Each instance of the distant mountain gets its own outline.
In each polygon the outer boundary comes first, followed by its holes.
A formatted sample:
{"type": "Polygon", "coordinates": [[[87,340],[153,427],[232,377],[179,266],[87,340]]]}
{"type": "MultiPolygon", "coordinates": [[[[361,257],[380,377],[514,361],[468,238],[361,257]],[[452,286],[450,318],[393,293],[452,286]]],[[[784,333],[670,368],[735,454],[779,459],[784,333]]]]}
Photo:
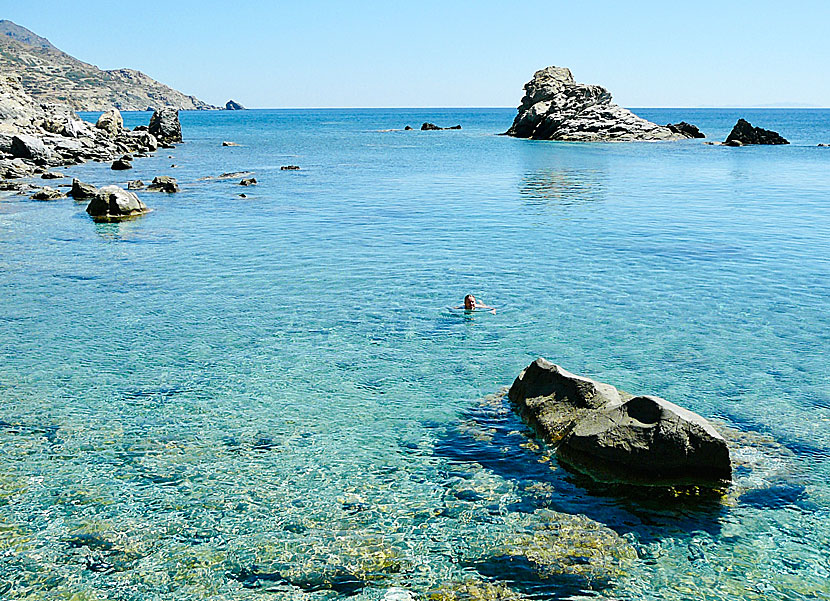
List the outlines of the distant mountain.
{"type": "Polygon", "coordinates": [[[167,106],[183,109],[214,109],[218,108],[160,83],[139,71],[128,69],[104,70],[79,60],[54,47],[48,40],[8,20],[0,20],[0,73],[19,75],[24,89],[35,101],[67,104],[75,110],[102,111],[112,107],[122,110],[142,110],[167,106]]]}

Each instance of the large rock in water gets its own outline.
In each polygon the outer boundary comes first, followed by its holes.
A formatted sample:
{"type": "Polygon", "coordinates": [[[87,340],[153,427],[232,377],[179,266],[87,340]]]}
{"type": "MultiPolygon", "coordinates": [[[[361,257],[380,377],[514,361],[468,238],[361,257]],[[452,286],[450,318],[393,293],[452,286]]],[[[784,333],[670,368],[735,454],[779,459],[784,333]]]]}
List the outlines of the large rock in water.
{"type": "Polygon", "coordinates": [[[245,110],[245,107],[239,103],[238,103],[232,99],[227,102],[225,106],[225,110],[245,110]]]}
{"type": "Polygon", "coordinates": [[[752,126],[749,122],[741,118],[739,119],[726,139],[725,144],[731,146],[735,142],[740,143],[735,145],[750,145],[761,144],[772,145],[789,144],[788,140],[785,139],[776,132],[752,126]]]}
{"type": "Polygon", "coordinates": [[[657,397],[649,396],[633,397],[613,386],[569,373],[560,367],[540,358],[522,372],[510,388],[509,397],[525,420],[546,440],[557,447],[557,455],[568,464],[598,480],[643,485],[720,487],[731,479],[731,463],[727,443],[703,417],[657,397]]]}
{"type": "Polygon", "coordinates": [[[117,136],[123,128],[123,119],[119,111],[114,108],[112,108],[100,115],[95,125],[96,128],[103,130],[113,137],[117,136]]]}
{"type": "Polygon", "coordinates": [[[578,141],[644,141],[681,139],[685,136],[673,132],[669,129],[646,120],[611,102],[611,93],[599,85],[577,84],[568,68],[551,66],[536,72],[531,80],[524,86],[525,94],[512,125],[506,134],[514,137],[553,140],[578,141]]]}
{"type": "Polygon", "coordinates": [[[161,109],[156,110],[151,117],[148,129],[149,133],[153,135],[159,143],[166,144],[182,141],[182,133],[178,115],[178,109],[166,107],[161,109]]]}
{"type": "Polygon", "coordinates": [[[126,218],[140,215],[149,211],[148,207],[133,193],[114,185],[102,187],[86,208],[86,212],[97,221],[116,221],[126,218]]]}

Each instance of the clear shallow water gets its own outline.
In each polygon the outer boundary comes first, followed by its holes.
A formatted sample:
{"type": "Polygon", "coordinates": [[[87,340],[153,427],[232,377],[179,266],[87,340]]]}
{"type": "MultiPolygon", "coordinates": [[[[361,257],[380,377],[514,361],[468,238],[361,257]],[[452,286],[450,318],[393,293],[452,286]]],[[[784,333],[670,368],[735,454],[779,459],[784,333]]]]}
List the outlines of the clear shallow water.
{"type": "MultiPolygon", "coordinates": [[[[180,179],[180,195],[139,193],[153,213],[122,224],[94,224],[72,199],[43,204],[15,196],[0,202],[0,597],[13,599],[138,599],[381,598],[389,586],[404,586],[424,598],[461,598],[477,590],[489,598],[830,599],[830,384],[825,352],[830,338],[830,147],[830,111],[641,109],[637,113],[662,123],[686,118],[715,139],[723,139],[739,115],[790,138],[790,147],[718,148],[693,141],[665,144],[561,144],[494,137],[509,126],[515,111],[505,110],[344,110],[181,113],[186,144],[139,161],[126,175],[92,163],[67,171],[95,185],[168,174],[180,179]],[[650,498],[594,485],[565,471],[529,435],[497,393],[538,355],[633,392],[655,393],[715,419],[731,439],[737,482],[723,499],[702,502],[650,498]],[[469,291],[500,308],[496,315],[463,316],[449,310],[469,291]],[[258,187],[200,178],[245,169],[255,171],[258,187]],[[381,131],[428,121],[465,128],[446,132],[381,131]],[[244,145],[223,149],[222,139],[244,145]]],[[[129,126],[147,122],[149,113],[125,114],[129,126]]]]}

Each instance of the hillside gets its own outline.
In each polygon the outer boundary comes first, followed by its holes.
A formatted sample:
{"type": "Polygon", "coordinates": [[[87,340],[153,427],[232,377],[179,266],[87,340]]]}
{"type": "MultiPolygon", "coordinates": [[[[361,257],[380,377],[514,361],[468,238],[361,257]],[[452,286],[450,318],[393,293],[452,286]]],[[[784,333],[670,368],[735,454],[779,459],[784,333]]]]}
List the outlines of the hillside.
{"type": "Polygon", "coordinates": [[[0,72],[7,75],[18,75],[26,92],[36,101],[67,104],[75,110],[104,110],[113,107],[123,110],[142,110],[167,106],[183,109],[214,109],[218,108],[160,83],[141,72],[130,69],[104,70],[79,60],[54,47],[49,41],[8,20],[0,20],[0,72]]]}

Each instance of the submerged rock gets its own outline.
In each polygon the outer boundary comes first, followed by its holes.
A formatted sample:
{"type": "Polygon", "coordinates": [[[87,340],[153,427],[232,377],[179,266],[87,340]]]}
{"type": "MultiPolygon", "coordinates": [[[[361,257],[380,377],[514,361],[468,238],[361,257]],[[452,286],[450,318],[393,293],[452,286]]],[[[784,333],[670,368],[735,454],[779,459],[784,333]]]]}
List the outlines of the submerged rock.
{"type": "Polygon", "coordinates": [[[101,187],[86,209],[86,212],[97,221],[115,221],[143,214],[149,211],[148,207],[133,193],[113,185],[101,187]]]}
{"type": "Polygon", "coordinates": [[[254,178],[245,178],[245,179],[240,180],[239,185],[246,186],[256,185],[258,181],[254,178]]]}
{"type": "Polygon", "coordinates": [[[149,133],[153,135],[161,146],[167,148],[171,143],[178,142],[182,142],[182,132],[177,109],[166,107],[161,109],[156,110],[151,117],[148,129],[149,133]]]}
{"type": "Polygon", "coordinates": [[[144,184],[142,180],[130,180],[127,184],[127,189],[130,190],[142,189],[144,188],[144,184]]]}
{"type": "Polygon", "coordinates": [[[574,141],[637,141],[674,140],[686,137],[637,116],[630,111],[611,102],[612,97],[609,91],[599,85],[577,84],[568,68],[551,66],[536,72],[531,80],[524,86],[525,92],[513,123],[506,135],[523,138],[574,141]]]}
{"type": "Polygon", "coordinates": [[[240,146],[239,144],[231,141],[223,141],[222,144],[223,147],[231,147],[240,146]]]}
{"type": "Polygon", "coordinates": [[[98,192],[98,188],[90,184],[82,182],[76,178],[73,178],[71,190],[68,192],[68,196],[70,196],[76,200],[81,200],[93,198],[98,192]]]}
{"type": "Polygon", "coordinates": [[[684,121],[673,124],[668,124],[665,126],[673,132],[681,135],[687,138],[705,138],[706,136],[700,131],[698,127],[684,121]]]}
{"type": "Polygon", "coordinates": [[[168,176],[156,176],[147,188],[148,191],[158,191],[168,193],[175,193],[179,192],[179,187],[175,178],[168,176]]]}
{"type": "Polygon", "coordinates": [[[651,396],[634,397],[617,389],[613,386],[570,373],[540,357],[518,376],[509,392],[509,397],[525,420],[548,442],[557,446],[557,455],[568,464],[598,480],[645,485],[672,486],[693,485],[719,487],[731,479],[732,468],[726,440],[702,417],[660,398],[651,396]]]}
{"type": "Polygon", "coordinates": [[[752,126],[749,122],[741,118],[737,122],[723,144],[733,146],[732,142],[739,142],[739,145],[777,145],[790,144],[787,140],[781,136],[776,132],[752,126]]]}
{"type": "Polygon", "coordinates": [[[299,170],[300,168],[299,166],[295,165],[285,165],[280,167],[280,170],[299,170]]]}

